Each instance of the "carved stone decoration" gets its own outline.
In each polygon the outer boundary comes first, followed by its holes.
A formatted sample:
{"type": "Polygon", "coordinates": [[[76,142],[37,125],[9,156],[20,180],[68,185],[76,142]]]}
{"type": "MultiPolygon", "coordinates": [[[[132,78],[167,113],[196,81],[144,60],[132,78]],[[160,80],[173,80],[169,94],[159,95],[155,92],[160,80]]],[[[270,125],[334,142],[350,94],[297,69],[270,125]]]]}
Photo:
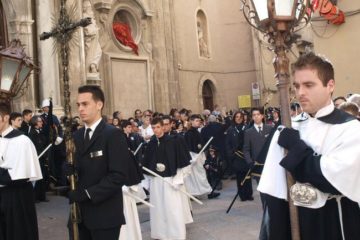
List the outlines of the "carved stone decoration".
{"type": "Polygon", "coordinates": [[[102,53],[101,47],[99,41],[99,29],[96,23],[96,18],[95,20],[94,14],[90,0],[84,0],[83,5],[83,17],[90,17],[93,23],[84,28],[84,40],[85,50],[86,62],[85,60],[86,68],[86,78],[88,84],[94,84],[99,85],[101,80],[98,68],[102,53]]]}

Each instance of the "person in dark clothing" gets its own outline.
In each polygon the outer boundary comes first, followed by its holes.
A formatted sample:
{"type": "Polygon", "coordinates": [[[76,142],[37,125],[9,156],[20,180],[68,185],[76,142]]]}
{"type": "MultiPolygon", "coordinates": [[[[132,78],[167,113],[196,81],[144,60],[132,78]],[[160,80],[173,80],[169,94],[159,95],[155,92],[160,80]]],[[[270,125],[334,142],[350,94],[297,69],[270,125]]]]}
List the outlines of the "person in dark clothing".
{"type": "Polygon", "coordinates": [[[4,103],[0,103],[0,144],[1,148],[0,155],[0,240],[39,240],[36,212],[33,194],[33,188],[32,181],[36,181],[42,178],[38,157],[34,145],[29,138],[20,131],[12,128],[9,124],[10,112],[10,107],[4,103]]]}
{"type": "Polygon", "coordinates": [[[23,120],[20,128],[18,129],[21,131],[26,135],[28,135],[30,131],[30,121],[32,117],[33,113],[32,110],[26,109],[24,109],[22,113],[23,120]]]}
{"type": "MultiPolygon", "coordinates": [[[[131,122],[127,120],[123,120],[121,124],[121,127],[123,131],[126,136],[127,141],[129,149],[132,153],[133,154],[135,154],[136,149],[137,150],[141,143],[145,143],[144,139],[137,133],[132,132],[132,124],[131,122]]],[[[146,146],[142,146],[138,151],[136,154],[136,156],[134,156],[138,163],[141,163],[143,158],[143,154],[145,147],[146,146]]]]}
{"type": "Polygon", "coordinates": [[[215,147],[211,146],[210,146],[208,154],[204,164],[204,168],[206,169],[206,173],[207,177],[209,183],[213,189],[215,188],[219,190],[218,185],[221,189],[221,179],[222,165],[222,161],[218,153],[217,152],[215,147]]]}
{"type": "Polygon", "coordinates": [[[249,166],[246,161],[244,157],[243,151],[244,137],[244,132],[246,127],[243,123],[243,113],[239,111],[234,113],[232,121],[232,124],[227,131],[226,140],[226,150],[228,158],[231,162],[233,170],[236,174],[237,183],[238,191],[240,198],[243,201],[249,200],[253,200],[252,193],[253,193],[251,183],[251,181],[245,179],[249,169],[249,166]]]}
{"type": "MultiPolygon", "coordinates": [[[[75,169],[78,181],[76,190],[70,191],[68,195],[71,203],[75,202],[79,203],[80,212],[82,217],[82,221],[79,225],[80,240],[118,240],[120,232],[121,225],[125,224],[123,209],[122,186],[129,183],[129,173],[136,172],[134,168],[134,161],[132,161],[125,137],[121,130],[114,127],[106,123],[102,118],[102,111],[104,104],[104,95],[100,87],[91,85],[79,86],[77,102],[79,114],[85,126],[74,133],[75,155],[75,169]]],[[[69,175],[72,172],[67,171],[69,175]]]]}
{"type": "MultiPolygon", "coordinates": [[[[43,125],[43,122],[40,116],[33,116],[30,122],[31,123],[31,127],[29,135],[29,137],[33,143],[36,149],[38,155],[40,155],[47,146],[46,143],[46,137],[41,130],[43,125]]],[[[49,180],[48,167],[47,163],[46,154],[45,154],[39,159],[42,175],[43,175],[43,179],[36,181],[34,191],[35,189],[35,200],[38,202],[48,202],[48,198],[47,200],[46,195],[47,186],[49,180]]]]}
{"type": "Polygon", "coordinates": [[[331,98],[335,89],[334,69],[331,63],[326,59],[313,53],[307,53],[299,57],[292,67],[293,83],[296,95],[304,112],[293,119],[292,128],[278,128],[272,139],[259,185],[258,190],[266,196],[261,235],[259,239],[278,240],[286,240],[291,239],[290,215],[288,205],[289,197],[297,207],[300,238],[304,240],[360,240],[360,187],[359,171],[360,167],[360,149],[358,145],[360,138],[360,124],[354,116],[335,108],[331,98]],[[296,182],[288,192],[285,170],[291,173],[296,182]],[[284,154],[284,149],[288,151],[284,154]]]}

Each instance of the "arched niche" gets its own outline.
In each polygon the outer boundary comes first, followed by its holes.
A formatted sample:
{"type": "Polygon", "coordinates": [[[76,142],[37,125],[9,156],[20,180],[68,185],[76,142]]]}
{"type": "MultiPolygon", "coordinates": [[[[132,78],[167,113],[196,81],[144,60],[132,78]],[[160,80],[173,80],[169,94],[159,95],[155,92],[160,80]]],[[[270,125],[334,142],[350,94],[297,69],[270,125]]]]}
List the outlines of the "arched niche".
{"type": "Polygon", "coordinates": [[[208,109],[211,111],[215,110],[214,109],[214,103],[215,87],[211,80],[205,80],[202,87],[202,95],[203,105],[203,109],[208,109]]]}
{"type": "Polygon", "coordinates": [[[210,52],[209,34],[208,27],[207,18],[203,10],[199,9],[196,14],[196,20],[197,38],[198,42],[199,56],[203,58],[210,58],[211,55],[210,52]]]}

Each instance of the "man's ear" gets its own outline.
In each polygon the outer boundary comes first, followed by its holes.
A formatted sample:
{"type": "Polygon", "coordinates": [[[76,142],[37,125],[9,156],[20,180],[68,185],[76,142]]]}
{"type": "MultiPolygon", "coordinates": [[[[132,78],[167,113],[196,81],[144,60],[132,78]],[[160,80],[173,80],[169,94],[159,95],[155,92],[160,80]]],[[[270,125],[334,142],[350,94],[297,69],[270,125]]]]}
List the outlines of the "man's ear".
{"type": "Polygon", "coordinates": [[[101,111],[104,105],[102,101],[98,101],[96,102],[97,108],[97,109],[101,111]]]}
{"type": "Polygon", "coordinates": [[[327,84],[327,87],[332,94],[334,92],[335,84],[335,80],[331,79],[330,79],[327,84]]]}

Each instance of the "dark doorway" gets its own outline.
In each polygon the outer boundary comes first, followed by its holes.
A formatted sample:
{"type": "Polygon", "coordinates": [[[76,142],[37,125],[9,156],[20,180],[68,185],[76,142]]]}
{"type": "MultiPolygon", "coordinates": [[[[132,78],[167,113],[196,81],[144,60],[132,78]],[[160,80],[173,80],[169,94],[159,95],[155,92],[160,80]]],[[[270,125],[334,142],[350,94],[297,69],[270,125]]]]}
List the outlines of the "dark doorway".
{"type": "Polygon", "coordinates": [[[204,109],[208,109],[211,111],[213,111],[214,105],[214,98],[213,94],[214,90],[214,86],[212,82],[210,80],[206,80],[203,85],[202,90],[203,103],[204,109]]]}
{"type": "Polygon", "coordinates": [[[2,7],[2,3],[0,0],[0,49],[2,49],[6,47],[8,42],[7,35],[7,25],[6,18],[4,12],[3,5],[2,7]]]}

